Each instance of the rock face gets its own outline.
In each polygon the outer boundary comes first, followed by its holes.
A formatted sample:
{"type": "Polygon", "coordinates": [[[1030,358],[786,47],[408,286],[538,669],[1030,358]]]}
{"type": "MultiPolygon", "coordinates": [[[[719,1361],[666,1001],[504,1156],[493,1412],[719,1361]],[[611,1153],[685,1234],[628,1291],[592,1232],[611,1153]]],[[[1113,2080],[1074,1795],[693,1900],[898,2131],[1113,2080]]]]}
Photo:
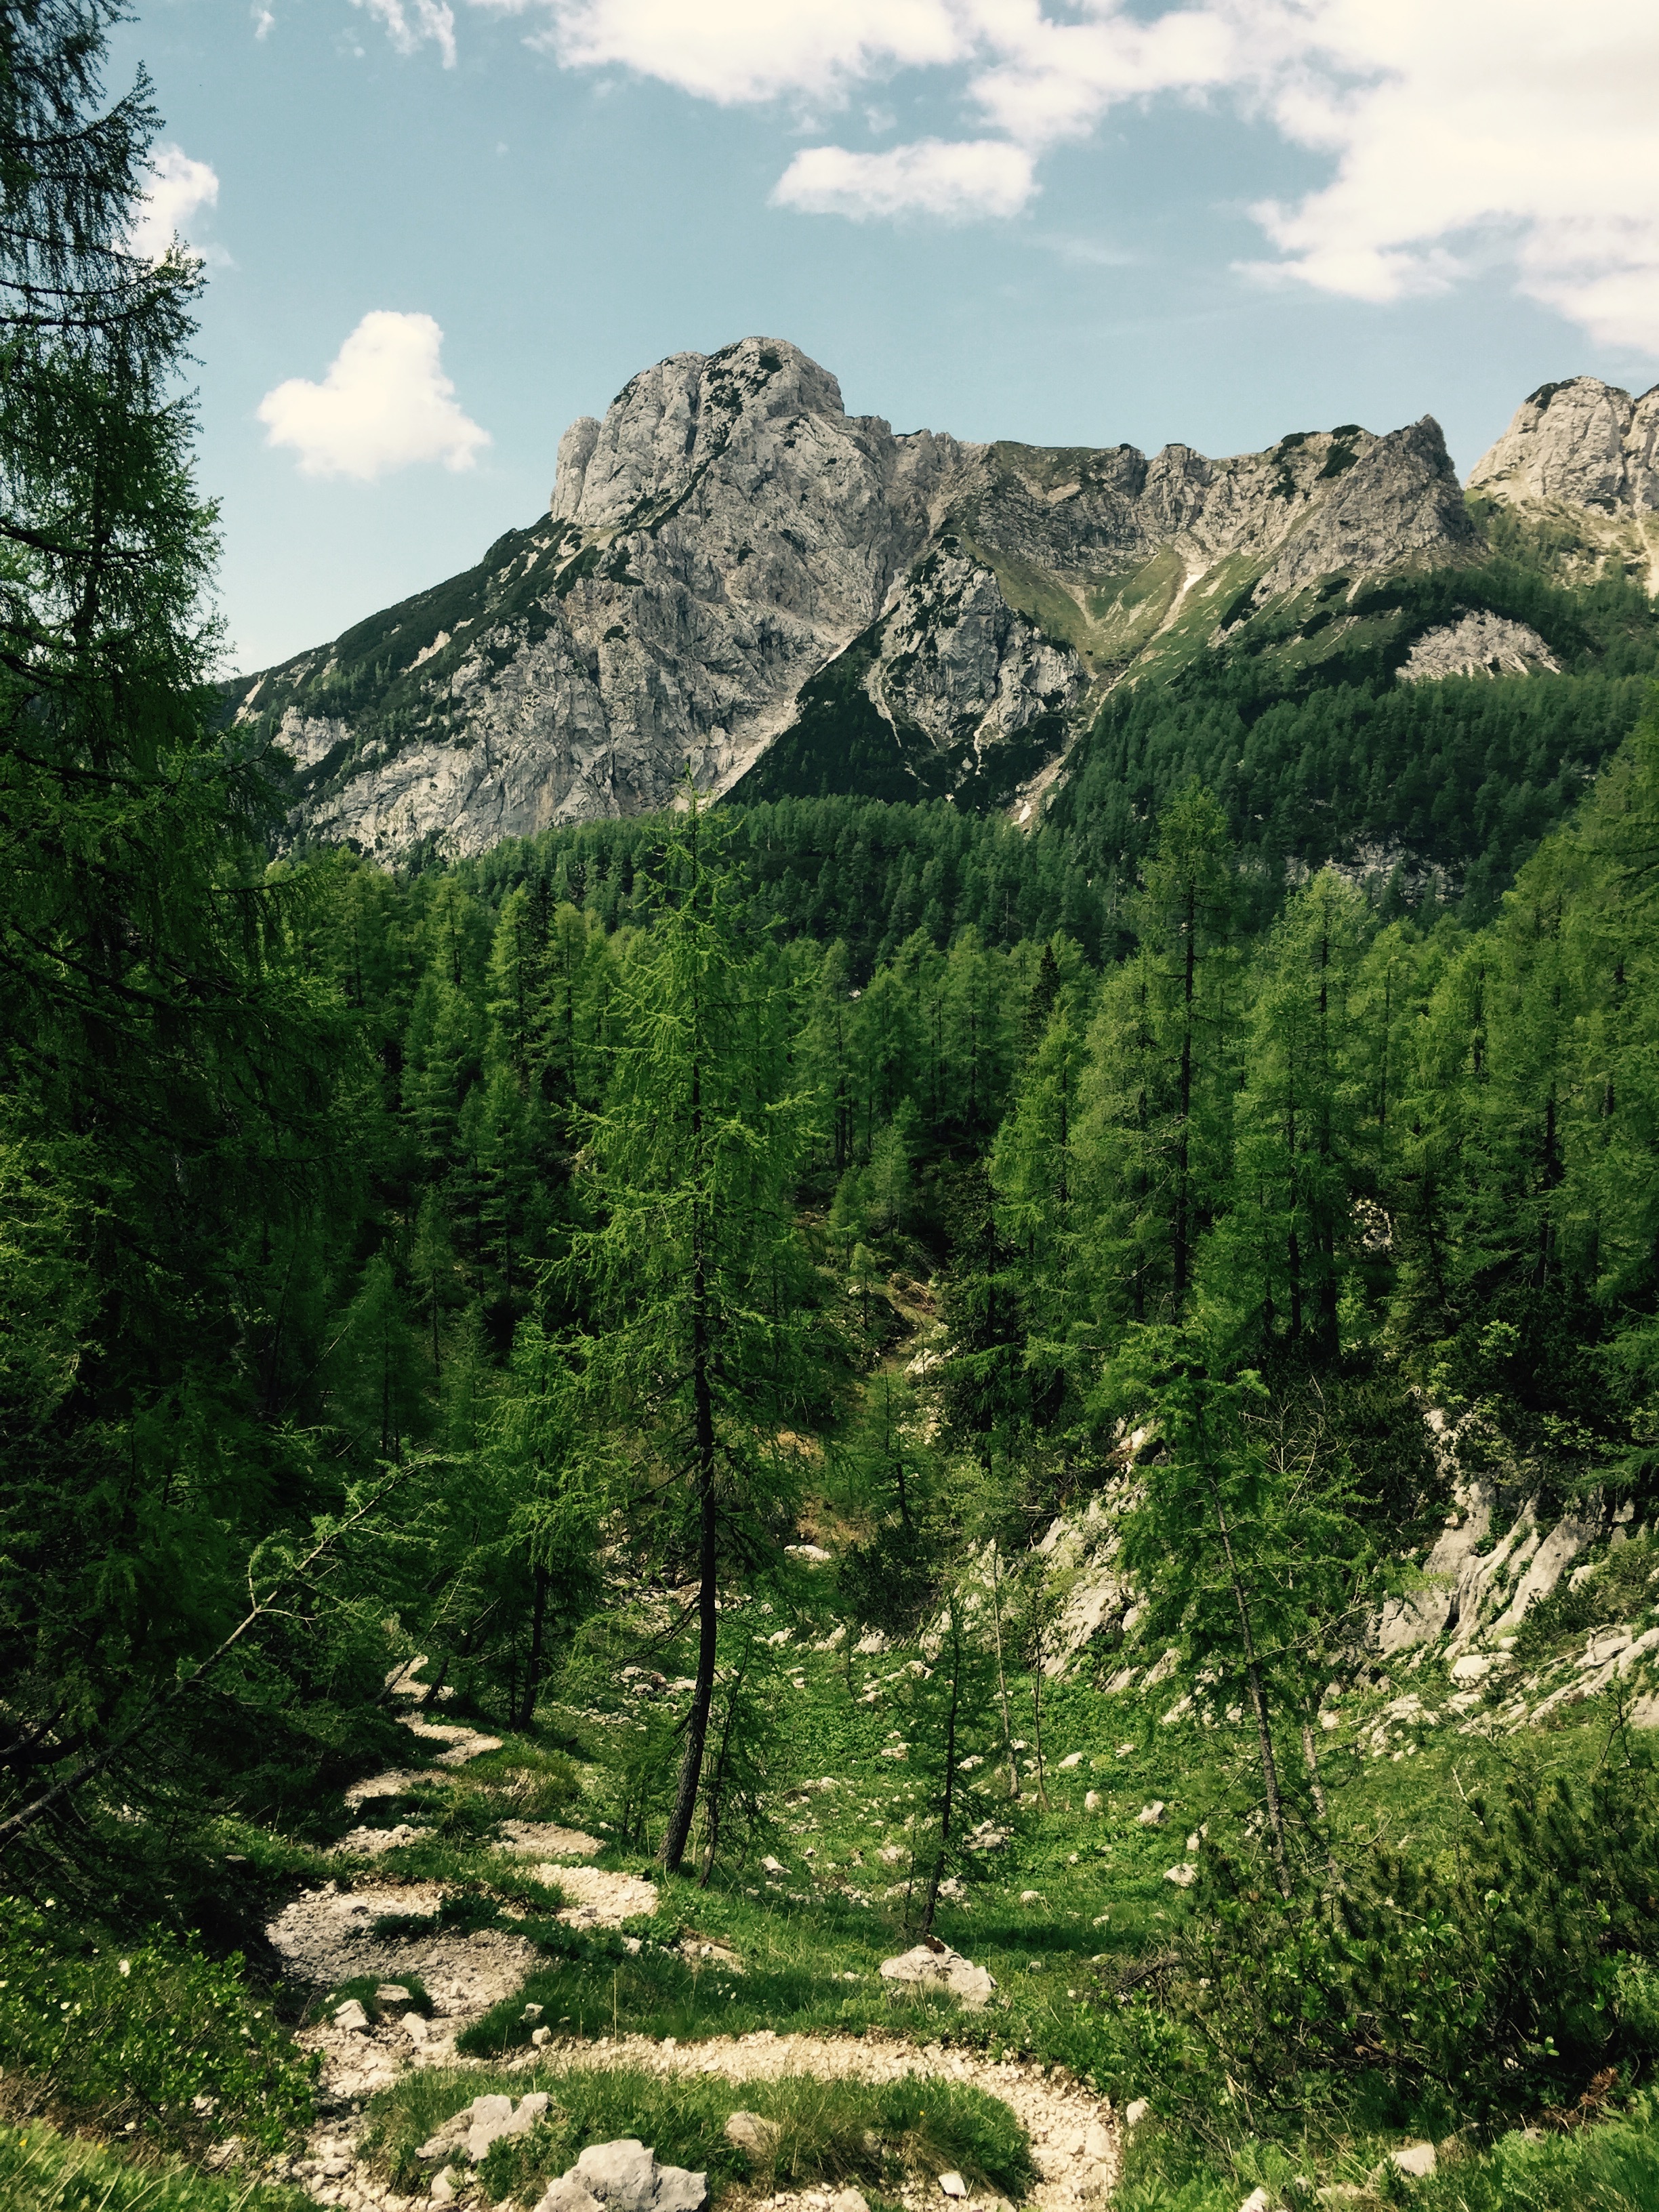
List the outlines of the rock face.
{"type": "Polygon", "coordinates": [[[1592,376],[1582,376],[1541,386],[1521,405],[1509,428],[1476,465],[1468,480],[1469,489],[1512,503],[1522,500],[1552,501],[1613,513],[1645,514],[1659,508],[1659,386],[1638,398],[1592,376]]]}
{"type": "Polygon", "coordinates": [[[1418,682],[1458,675],[1528,674],[1539,672],[1559,672],[1560,665],[1542,637],[1528,626],[1482,609],[1465,613],[1457,622],[1430,630],[1413,643],[1398,672],[1401,681],[1418,682]]]}
{"type": "Polygon", "coordinates": [[[670,804],[688,771],[702,791],[756,798],[829,790],[1005,805],[1040,787],[1107,688],[1226,641],[1257,612],[1307,603],[1325,650],[1345,629],[1340,611],[1362,584],[1397,570],[1473,562],[1483,553],[1432,419],[1378,437],[1354,425],[1286,436],[1267,452],[1217,460],[1176,444],[1159,452],[975,444],[846,413],[835,378],[791,345],[756,337],[706,356],[678,354],[634,378],[599,421],[583,417],[562,438],[549,514],[498,541],[477,568],[368,620],[324,647],[234,689],[235,720],[271,742],[291,769],[294,834],[394,858],[422,846],[457,857],[564,820],[629,813],[670,804]]]}

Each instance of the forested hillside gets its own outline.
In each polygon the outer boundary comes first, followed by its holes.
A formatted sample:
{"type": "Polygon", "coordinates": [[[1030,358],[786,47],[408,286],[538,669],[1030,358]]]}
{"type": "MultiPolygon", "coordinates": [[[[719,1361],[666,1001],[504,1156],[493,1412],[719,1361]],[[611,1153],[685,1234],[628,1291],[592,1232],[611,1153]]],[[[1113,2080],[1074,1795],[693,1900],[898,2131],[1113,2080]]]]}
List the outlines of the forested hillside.
{"type": "Polygon", "coordinates": [[[23,2209],[571,2203],[573,2160],[649,2136],[685,2199],[919,2212],[945,2197],[1198,2212],[1344,2201],[1625,2212],[1656,2201],[1659,2047],[1659,738],[1650,603],[1626,580],[1562,596],[1537,546],[1503,586],[1566,672],[1391,687],[1369,662],[1307,687],[1237,641],[1185,690],[1111,695],[1057,815],[1033,834],[954,807],[811,796],[566,826],[446,867],[277,848],[281,799],[261,752],[222,724],[204,596],[216,549],[176,381],[199,270],[125,248],[154,118],[145,87],[112,107],[99,84],[106,0],[0,11],[0,482],[9,553],[0,603],[0,957],[7,978],[0,1083],[0,2184],[23,2209]],[[1324,819],[1398,838],[1372,867],[1314,866],[1324,819]]]}

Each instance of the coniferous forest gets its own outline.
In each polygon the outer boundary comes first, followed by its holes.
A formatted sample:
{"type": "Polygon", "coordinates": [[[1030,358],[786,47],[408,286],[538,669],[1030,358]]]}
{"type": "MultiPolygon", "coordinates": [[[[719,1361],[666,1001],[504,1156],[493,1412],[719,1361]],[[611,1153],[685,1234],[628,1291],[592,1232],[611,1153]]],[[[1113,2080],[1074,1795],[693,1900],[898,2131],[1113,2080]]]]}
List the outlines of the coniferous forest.
{"type": "MultiPolygon", "coordinates": [[[[274,766],[223,714],[210,605],[216,517],[194,474],[185,370],[199,266],[124,246],[156,120],[145,83],[113,102],[101,83],[109,0],[22,0],[0,9],[0,2202],[28,2208],[536,2202],[586,2144],[647,2137],[721,2197],[855,2187],[867,2212],[1057,2185],[1026,2094],[1086,2094],[1106,2116],[1085,2187],[1140,2212],[1356,2203],[1621,2211],[1659,2203],[1659,1811],[1649,1656],[1659,1644],[1659,720],[1643,643],[1563,728],[1548,678],[1471,679],[1443,711],[1486,748],[1400,800],[1402,838],[1462,840],[1460,884],[1299,861],[1291,784],[1311,750],[1358,758],[1347,694],[1283,704],[1264,832],[1227,778],[1237,696],[1105,712],[1060,806],[1034,832],[950,806],[805,799],[573,826],[453,866],[287,847],[274,766]],[[963,2056],[962,2078],[782,2075],[739,2092],[640,2057],[722,2035],[811,2033],[963,2056]],[[533,2086],[544,2105],[470,2165],[421,2151],[471,2098],[533,2086]],[[301,1969],[284,1914],[358,1892],[362,1970],[301,1969]],[[470,2012],[440,1986],[446,1943],[507,1964],[470,2012]],[[879,1971],[915,1947],[988,1971],[986,1990],[879,1971]],[[443,2062],[346,2077],[341,2051],[421,2049],[449,2019],[443,2062]],[[1454,1599],[1434,1547],[1462,1532],[1454,1599]]],[[[1601,614],[1645,638],[1651,610],[1620,584],[1601,614]]]]}

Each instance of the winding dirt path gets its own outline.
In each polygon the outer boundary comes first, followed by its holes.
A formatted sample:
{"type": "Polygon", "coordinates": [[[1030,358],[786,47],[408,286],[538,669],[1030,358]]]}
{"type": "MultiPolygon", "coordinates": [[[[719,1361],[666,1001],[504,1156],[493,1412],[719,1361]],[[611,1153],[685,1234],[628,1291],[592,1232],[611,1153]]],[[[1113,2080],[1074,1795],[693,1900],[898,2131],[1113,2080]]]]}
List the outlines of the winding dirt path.
{"type": "MultiPolygon", "coordinates": [[[[363,2100],[417,2068],[501,2072],[500,2064],[459,2057],[455,2037],[521,1983],[538,1955],[529,1943],[501,1929],[378,1937],[373,1923],[383,1915],[435,1914],[442,1892],[438,1883],[327,1883],[294,1899],[267,1931],[294,1977],[325,1989],[367,1975],[389,1985],[417,1975],[434,2000],[434,2014],[354,2031],[327,2019],[301,2032],[299,2043],[321,2056],[320,2118],[287,2172],[317,2203],[349,2212],[422,2212],[435,2200],[394,2192],[357,2157],[363,2100]]],[[[1040,2178],[1028,2201],[1036,2212],[1085,2212],[1109,2194],[1119,2174],[1119,2134],[1109,2106],[1057,2068],[994,2061],[934,2043],[921,2046],[878,2032],[846,2038],[763,2032],[681,2045],[632,2036],[553,2044],[508,2063],[539,2075],[628,2065],[666,2073],[714,2073],[733,2081],[764,2080],[791,2073],[883,2081],[912,2072],[974,2086],[1006,2102],[1029,2132],[1040,2178]]],[[[656,1905],[652,1883],[580,1864],[600,1846],[581,1832],[509,1823],[510,1848],[538,1859],[573,1899],[567,1916],[586,1926],[611,1924],[656,1905]]],[[[732,2212],[830,2212],[832,2191],[826,2188],[726,2199],[732,2212]]],[[[444,1726],[445,1763],[454,1765],[495,1747],[495,1741],[459,1727],[444,1726]]],[[[908,2212],[952,2212],[936,2185],[919,2183],[901,2191],[908,2212]]],[[[356,1802],[407,1784],[395,1773],[359,1786],[356,1802]]],[[[994,2212],[991,2204],[967,2203],[961,2212],[994,2212]]],[[[439,1735],[431,1723],[410,1723],[421,1735],[439,1735]]],[[[456,2110],[470,2100],[458,2084],[456,2110]]],[[[482,2201],[469,2191],[462,2210],[482,2201]]]]}

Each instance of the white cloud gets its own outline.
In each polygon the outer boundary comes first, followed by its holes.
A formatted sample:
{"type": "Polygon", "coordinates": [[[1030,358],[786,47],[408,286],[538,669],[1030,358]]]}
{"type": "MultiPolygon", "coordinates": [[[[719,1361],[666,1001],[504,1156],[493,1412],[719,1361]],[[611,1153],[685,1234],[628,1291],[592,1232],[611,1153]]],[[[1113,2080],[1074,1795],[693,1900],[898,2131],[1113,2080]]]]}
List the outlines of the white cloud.
{"type": "Polygon", "coordinates": [[[858,220],[916,214],[958,220],[1012,216],[1026,204],[1035,190],[1032,155],[1006,141],[942,142],[933,138],[880,153],[856,153],[834,145],[809,149],[797,155],[774,189],[773,203],[808,212],[836,214],[858,220]]]}
{"type": "Polygon", "coordinates": [[[851,83],[904,67],[942,65],[965,60],[974,49],[963,8],[953,0],[472,0],[494,12],[545,17],[544,40],[566,67],[624,66],[724,105],[793,95],[817,100],[842,94],[851,83]]]}
{"type": "Polygon", "coordinates": [[[409,56],[428,40],[439,47],[445,69],[454,68],[457,58],[453,12],[447,0],[353,0],[353,5],[366,7],[370,15],[383,23],[398,52],[409,56]]]}
{"type": "Polygon", "coordinates": [[[301,472],[316,477],[346,477],[366,482],[412,464],[440,460],[453,471],[470,468],[490,437],[456,404],[453,385],[441,368],[441,329],[426,314],[376,311],[367,314],[347,338],[321,383],[293,378],[276,386],[261,401],[257,416],[267,427],[269,445],[295,448],[301,472]]]}
{"type": "Polygon", "coordinates": [[[210,164],[191,158],[175,145],[158,146],[150,163],[154,181],[143,200],[129,240],[133,252],[149,260],[160,259],[177,235],[188,240],[198,214],[216,205],[221,182],[210,164]]]}
{"type": "Polygon", "coordinates": [[[275,15],[269,6],[261,4],[261,0],[254,0],[250,10],[254,27],[255,41],[264,42],[275,25],[275,15]]]}
{"type": "MultiPolygon", "coordinates": [[[[1502,262],[1521,291],[1575,321],[1601,342],[1659,350],[1659,131],[1653,123],[1653,87],[1659,82],[1659,11],[1650,0],[1200,0],[1132,12],[1125,0],[470,0],[473,8],[520,19],[565,68],[629,70],[722,105],[786,100],[817,113],[908,70],[942,72],[969,116],[959,141],[929,139],[886,155],[823,144],[794,159],[775,191],[780,204],[851,215],[1007,216],[1028,203],[1043,150],[1089,135],[1113,107],[1163,99],[1231,106],[1330,161],[1329,182],[1292,202],[1264,202],[1253,210],[1275,256],[1260,273],[1376,303],[1446,289],[1502,262]]],[[[356,0],[376,12],[401,45],[432,37],[453,56],[452,10],[438,0],[356,0]]]]}

